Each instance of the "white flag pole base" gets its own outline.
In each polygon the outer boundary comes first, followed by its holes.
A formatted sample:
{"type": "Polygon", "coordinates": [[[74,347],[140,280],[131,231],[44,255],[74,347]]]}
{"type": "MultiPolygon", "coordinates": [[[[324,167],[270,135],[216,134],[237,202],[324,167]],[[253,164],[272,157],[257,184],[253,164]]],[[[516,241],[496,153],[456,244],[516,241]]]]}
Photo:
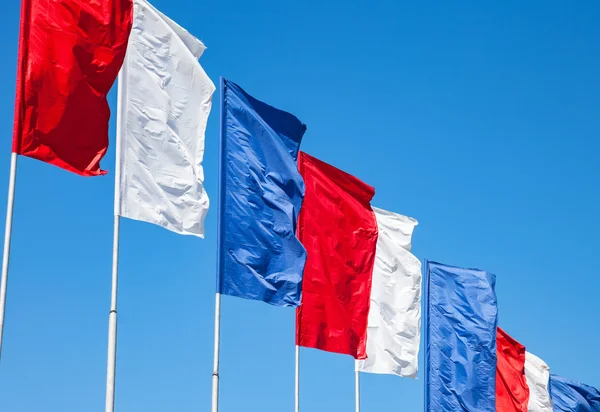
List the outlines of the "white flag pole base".
{"type": "Polygon", "coordinates": [[[2,265],[2,271],[0,287],[0,356],[1,358],[2,349],[6,301],[8,274],[12,229],[13,211],[15,192],[16,177],[17,157],[17,153],[12,153],[11,158],[7,208],[5,231],[3,256],[2,265]]]}

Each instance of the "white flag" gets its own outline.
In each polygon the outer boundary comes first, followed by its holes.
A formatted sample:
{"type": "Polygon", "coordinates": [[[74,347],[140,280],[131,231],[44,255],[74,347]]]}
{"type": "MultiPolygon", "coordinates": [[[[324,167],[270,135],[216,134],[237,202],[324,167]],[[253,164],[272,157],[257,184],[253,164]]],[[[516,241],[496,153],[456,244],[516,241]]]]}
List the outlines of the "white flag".
{"type": "Polygon", "coordinates": [[[525,371],[526,381],[529,389],[528,412],[552,412],[553,408],[549,391],[549,387],[550,371],[548,365],[542,360],[536,356],[526,351],[525,358],[525,371]]]}
{"type": "Polygon", "coordinates": [[[205,132],[215,86],[197,61],[205,49],[204,44],[156,9],[145,0],[134,0],[134,19],[123,69],[121,98],[119,102],[121,137],[121,154],[119,160],[121,169],[120,190],[120,216],[153,223],[178,233],[204,237],[204,221],[209,205],[209,200],[203,184],[204,176],[202,164],[205,142],[205,132]]]}
{"type": "Polygon", "coordinates": [[[405,377],[416,377],[418,366],[418,356],[420,341],[421,303],[421,262],[410,252],[412,233],[418,221],[395,213],[374,208],[379,233],[376,248],[375,262],[373,272],[367,333],[366,360],[356,361],[356,369],[362,372],[399,375],[405,377]]]}

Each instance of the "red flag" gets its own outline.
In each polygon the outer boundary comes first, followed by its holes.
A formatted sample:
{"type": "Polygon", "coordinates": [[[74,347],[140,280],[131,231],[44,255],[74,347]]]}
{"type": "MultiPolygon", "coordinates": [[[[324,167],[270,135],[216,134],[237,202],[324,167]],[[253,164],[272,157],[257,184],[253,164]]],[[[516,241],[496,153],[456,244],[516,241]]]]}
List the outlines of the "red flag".
{"type": "Polygon", "coordinates": [[[366,338],[371,286],[377,238],[377,222],[369,203],[374,195],[374,189],[358,179],[300,151],[299,160],[299,169],[305,183],[306,189],[298,224],[298,236],[308,253],[303,277],[301,306],[297,310],[297,333],[296,340],[298,345],[338,353],[351,355],[357,359],[366,359],[366,338]]]}
{"type": "Polygon", "coordinates": [[[129,34],[131,29],[133,8],[132,0],[23,0],[22,2],[13,141],[13,152],[44,161],[85,176],[101,175],[107,172],[100,170],[100,161],[108,148],[108,123],[110,112],[106,97],[117,76],[124,59],[129,34]]]}
{"type": "Polygon", "coordinates": [[[497,330],[497,357],[496,380],[496,411],[507,412],[528,412],[529,390],[525,375],[525,358],[526,348],[518,342],[512,338],[499,327],[497,330]]]}

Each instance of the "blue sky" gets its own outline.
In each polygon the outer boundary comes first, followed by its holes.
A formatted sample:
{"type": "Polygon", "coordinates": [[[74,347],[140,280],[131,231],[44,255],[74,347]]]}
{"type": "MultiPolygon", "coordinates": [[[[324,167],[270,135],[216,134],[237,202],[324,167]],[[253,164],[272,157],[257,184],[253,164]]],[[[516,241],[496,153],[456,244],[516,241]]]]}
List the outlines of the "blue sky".
{"type": "MultiPolygon", "coordinates": [[[[204,41],[208,48],[201,61],[216,85],[223,74],[263,101],[294,113],[308,125],[302,149],[357,176],[376,187],[374,205],[418,218],[412,250],[418,257],[491,271],[497,275],[500,325],[559,374],[600,387],[599,275],[596,260],[600,246],[599,190],[600,108],[600,4],[596,2],[528,1],[480,2],[318,1],[288,2],[273,0],[238,1],[154,0],[153,4],[204,41]]],[[[8,412],[81,412],[104,410],[107,329],[110,292],[114,175],[114,144],[103,162],[108,177],[83,178],[30,159],[19,160],[4,350],[0,370],[0,410],[8,412]]],[[[207,131],[205,167],[207,189],[212,200],[205,240],[180,236],[148,224],[123,219],[121,235],[117,396],[117,412],[207,411],[210,403],[215,279],[218,121],[218,92],[207,131]]],[[[294,311],[224,296],[222,303],[221,412],[279,412],[293,409],[294,341],[294,311]]],[[[301,351],[301,408],[311,412],[349,411],[353,408],[353,359],[306,349],[301,351]]],[[[18,0],[5,3],[0,31],[6,56],[0,70],[0,127],[6,137],[0,148],[0,194],[6,194],[11,143],[19,11],[18,0]]],[[[416,380],[374,375],[362,375],[362,412],[422,411],[423,374],[416,380]]],[[[111,121],[111,143],[114,139],[114,115],[111,121]]],[[[116,95],[109,96],[114,113],[116,95]]]]}

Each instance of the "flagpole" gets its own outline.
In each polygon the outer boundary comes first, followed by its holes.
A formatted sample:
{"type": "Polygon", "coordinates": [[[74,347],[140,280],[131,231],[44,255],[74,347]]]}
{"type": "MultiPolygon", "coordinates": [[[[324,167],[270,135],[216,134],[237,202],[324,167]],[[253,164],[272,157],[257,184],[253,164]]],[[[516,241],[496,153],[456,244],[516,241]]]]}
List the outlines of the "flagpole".
{"type": "Polygon", "coordinates": [[[116,349],[117,327],[117,298],[118,276],[119,218],[119,216],[114,215],[113,255],[112,276],[111,305],[109,315],[108,353],[107,364],[106,399],[105,412],[114,412],[115,387],[116,367],[116,349]]]}
{"type": "Polygon", "coordinates": [[[219,388],[219,360],[220,338],[220,306],[221,298],[220,293],[216,293],[215,304],[215,315],[214,338],[214,356],[213,363],[212,386],[212,412],[218,412],[219,388]]]}
{"type": "Polygon", "coordinates": [[[109,316],[108,348],[107,365],[106,392],[106,397],[105,412],[114,412],[115,394],[116,360],[117,318],[118,264],[119,253],[120,205],[120,193],[119,193],[121,173],[121,150],[122,128],[123,121],[122,114],[123,107],[122,107],[125,90],[124,79],[125,79],[126,60],[119,74],[118,79],[117,104],[116,138],[115,175],[114,208],[112,270],[111,302],[109,316]]]}
{"type": "Polygon", "coordinates": [[[355,408],[356,412],[360,412],[360,377],[359,373],[360,373],[356,367],[355,369],[355,408]]]}
{"type": "Polygon", "coordinates": [[[219,392],[219,366],[220,334],[220,308],[221,304],[220,285],[222,270],[223,253],[222,252],[222,238],[224,211],[225,185],[223,180],[224,176],[224,170],[225,144],[223,135],[224,107],[224,80],[222,76],[220,79],[220,111],[219,134],[219,154],[218,173],[219,207],[217,219],[217,290],[215,300],[214,350],[213,366],[212,381],[212,412],[218,412],[219,392]]]}
{"type": "Polygon", "coordinates": [[[424,394],[424,411],[426,412],[430,409],[428,403],[429,395],[428,391],[429,385],[429,364],[428,359],[429,355],[428,346],[429,328],[428,324],[429,320],[428,312],[429,304],[429,286],[430,274],[428,268],[428,260],[424,258],[422,266],[424,273],[422,277],[423,287],[423,313],[422,317],[423,331],[423,336],[424,368],[425,370],[423,382],[424,388],[423,392],[424,394]]]}
{"type": "Polygon", "coordinates": [[[17,158],[17,154],[13,152],[11,155],[10,171],[7,208],[5,230],[4,245],[2,265],[2,271],[0,287],[0,358],[2,353],[2,349],[6,301],[8,274],[9,261],[12,230],[13,210],[15,193],[17,158]]]}
{"type": "Polygon", "coordinates": [[[299,347],[297,344],[295,347],[295,412],[299,412],[299,347]]]}

